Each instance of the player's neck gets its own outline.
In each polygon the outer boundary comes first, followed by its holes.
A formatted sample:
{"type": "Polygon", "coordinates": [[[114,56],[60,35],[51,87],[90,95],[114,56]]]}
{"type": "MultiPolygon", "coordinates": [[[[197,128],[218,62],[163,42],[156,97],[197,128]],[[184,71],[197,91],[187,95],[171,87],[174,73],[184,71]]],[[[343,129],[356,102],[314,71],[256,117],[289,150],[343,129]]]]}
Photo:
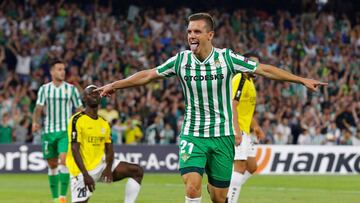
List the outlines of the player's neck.
{"type": "Polygon", "coordinates": [[[53,85],[57,87],[59,87],[63,82],[64,81],[58,80],[52,80],[53,85]]]}
{"type": "Polygon", "coordinates": [[[93,119],[96,119],[94,120],[98,119],[98,113],[97,115],[98,109],[99,108],[85,108],[85,113],[90,117],[93,119]]]}
{"type": "Polygon", "coordinates": [[[212,44],[209,45],[205,47],[204,46],[203,52],[202,50],[199,54],[195,55],[197,59],[199,59],[201,62],[208,58],[211,53],[213,48],[212,44]]]}

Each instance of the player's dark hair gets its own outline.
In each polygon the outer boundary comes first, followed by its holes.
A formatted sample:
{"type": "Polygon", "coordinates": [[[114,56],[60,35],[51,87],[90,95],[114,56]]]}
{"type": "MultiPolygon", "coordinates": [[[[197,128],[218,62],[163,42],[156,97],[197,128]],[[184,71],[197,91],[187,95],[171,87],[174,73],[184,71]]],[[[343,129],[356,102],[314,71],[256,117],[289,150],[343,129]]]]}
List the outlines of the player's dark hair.
{"type": "Polygon", "coordinates": [[[214,21],[212,17],[209,13],[197,13],[190,15],[188,18],[188,22],[193,21],[200,20],[204,20],[206,22],[208,29],[208,31],[214,31],[214,21]]]}
{"type": "Polygon", "coordinates": [[[52,59],[49,63],[51,68],[52,68],[57,64],[64,64],[65,66],[65,62],[59,59],[52,59]]]}
{"type": "Polygon", "coordinates": [[[247,58],[253,57],[258,59],[260,63],[260,56],[255,52],[247,52],[249,53],[245,53],[243,56],[247,58]]]}

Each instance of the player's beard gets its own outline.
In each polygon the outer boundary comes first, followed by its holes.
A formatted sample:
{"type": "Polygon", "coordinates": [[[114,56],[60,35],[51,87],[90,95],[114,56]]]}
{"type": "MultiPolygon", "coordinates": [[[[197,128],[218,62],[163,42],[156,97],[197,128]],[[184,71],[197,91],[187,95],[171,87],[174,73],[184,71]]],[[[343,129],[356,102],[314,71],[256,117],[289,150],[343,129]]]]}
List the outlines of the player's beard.
{"type": "Polygon", "coordinates": [[[58,82],[63,82],[65,80],[65,76],[58,75],[54,77],[54,80],[58,82]]]}

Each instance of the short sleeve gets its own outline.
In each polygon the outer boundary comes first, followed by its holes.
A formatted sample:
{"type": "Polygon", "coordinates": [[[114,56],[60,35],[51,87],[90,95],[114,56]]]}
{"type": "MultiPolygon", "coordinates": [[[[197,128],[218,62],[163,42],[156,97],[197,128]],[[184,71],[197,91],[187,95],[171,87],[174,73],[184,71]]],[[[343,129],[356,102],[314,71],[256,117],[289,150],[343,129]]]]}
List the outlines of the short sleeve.
{"type": "Polygon", "coordinates": [[[72,96],[71,94],[72,98],[71,99],[73,104],[75,107],[76,108],[80,108],[82,106],[82,102],[80,96],[80,95],[76,87],[74,86],[72,86],[72,96]]]}
{"type": "Polygon", "coordinates": [[[82,136],[82,131],[79,119],[82,114],[80,112],[79,114],[75,114],[73,117],[72,116],[68,125],[68,132],[69,142],[73,143],[80,142],[81,142],[82,136]]]}
{"type": "Polygon", "coordinates": [[[239,73],[235,75],[232,80],[232,99],[235,100],[239,101],[239,99],[237,95],[241,94],[241,88],[240,90],[240,94],[239,92],[240,80],[241,82],[242,75],[243,74],[239,73]]]}
{"type": "Polygon", "coordinates": [[[232,66],[234,70],[234,73],[245,72],[254,72],[258,66],[258,63],[252,60],[241,55],[237,54],[230,50],[231,51],[227,51],[228,53],[229,63],[232,63],[232,66]]]}
{"type": "Polygon", "coordinates": [[[171,77],[175,75],[176,75],[175,67],[176,61],[179,56],[179,54],[177,54],[169,59],[164,63],[161,65],[156,67],[156,72],[157,70],[158,75],[165,77],[171,77]]]}
{"type": "Polygon", "coordinates": [[[36,105],[44,106],[45,104],[45,92],[44,88],[45,90],[44,86],[41,86],[38,92],[37,97],[36,105]]]}

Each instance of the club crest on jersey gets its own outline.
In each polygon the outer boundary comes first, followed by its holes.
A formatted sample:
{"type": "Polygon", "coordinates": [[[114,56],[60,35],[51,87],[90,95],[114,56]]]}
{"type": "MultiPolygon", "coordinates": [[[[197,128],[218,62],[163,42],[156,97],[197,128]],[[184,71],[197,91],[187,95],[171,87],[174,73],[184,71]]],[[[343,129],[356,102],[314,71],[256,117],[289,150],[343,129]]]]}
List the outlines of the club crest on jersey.
{"type": "Polygon", "coordinates": [[[101,128],[101,133],[104,134],[105,133],[105,129],[103,128],[101,128]]]}
{"type": "Polygon", "coordinates": [[[185,163],[190,157],[190,155],[189,155],[185,153],[184,152],[181,156],[182,159],[185,163]]]}
{"type": "Polygon", "coordinates": [[[214,61],[215,65],[216,68],[220,68],[221,66],[221,62],[218,60],[216,60],[214,61]]]}

